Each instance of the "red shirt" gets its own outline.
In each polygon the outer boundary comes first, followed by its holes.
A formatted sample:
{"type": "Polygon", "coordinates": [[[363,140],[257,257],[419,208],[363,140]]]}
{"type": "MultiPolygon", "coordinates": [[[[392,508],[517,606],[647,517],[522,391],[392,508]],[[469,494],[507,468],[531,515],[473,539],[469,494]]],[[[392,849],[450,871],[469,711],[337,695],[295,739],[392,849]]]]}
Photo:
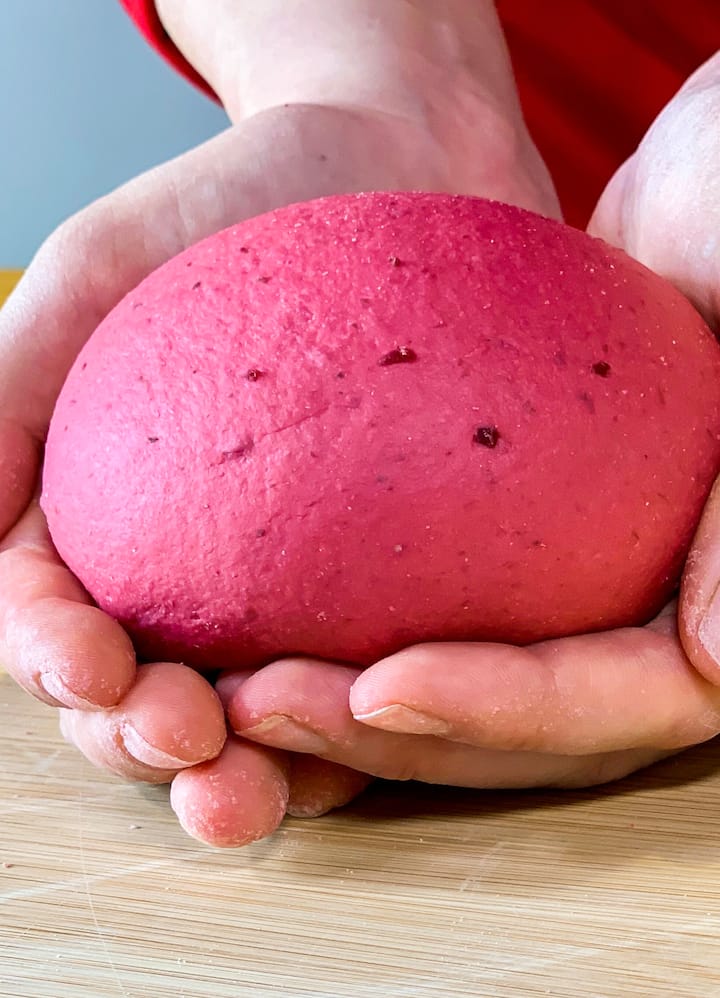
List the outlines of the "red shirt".
{"type": "MultiPolygon", "coordinates": [[[[507,36],[528,126],[553,175],[568,222],[584,226],[600,193],[616,168],[633,152],[650,123],[694,69],[720,48],[720,3],[716,0],[507,0],[498,0],[498,8],[507,36]]],[[[176,68],[211,97],[212,91],[174,46],[162,26],[152,0],[120,0],[147,39],[176,68]]]]}

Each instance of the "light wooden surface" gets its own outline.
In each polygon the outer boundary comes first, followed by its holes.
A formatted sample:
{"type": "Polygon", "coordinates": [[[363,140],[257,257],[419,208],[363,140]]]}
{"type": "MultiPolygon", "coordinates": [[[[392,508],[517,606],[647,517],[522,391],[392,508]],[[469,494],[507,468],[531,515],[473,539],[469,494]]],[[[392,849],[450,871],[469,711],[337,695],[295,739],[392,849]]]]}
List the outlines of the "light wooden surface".
{"type": "MultiPolygon", "coordinates": [[[[411,787],[376,787],[346,810],[316,821],[289,820],[272,839],[234,852],[211,851],[196,844],[179,830],[169,808],[166,789],[127,785],[93,770],[57,735],[55,713],[31,701],[0,674],[0,993],[1,998],[454,998],[506,998],[510,996],[720,998],[720,743],[711,743],[610,789],[575,794],[484,794],[411,787]]],[[[0,273],[0,298],[16,277],[0,273]]]]}
{"type": "Polygon", "coordinates": [[[487,794],[397,786],[376,788],[344,811],[313,821],[289,820],[273,838],[238,851],[211,851],[183,836],[170,813],[166,789],[128,785],[95,771],[58,738],[53,712],[31,701],[0,676],[2,774],[0,782],[0,992],[3,998],[105,998],[292,998],[445,998],[489,996],[657,996],[703,998],[720,994],[720,746],[714,742],[608,790],[563,794],[487,794]]]}

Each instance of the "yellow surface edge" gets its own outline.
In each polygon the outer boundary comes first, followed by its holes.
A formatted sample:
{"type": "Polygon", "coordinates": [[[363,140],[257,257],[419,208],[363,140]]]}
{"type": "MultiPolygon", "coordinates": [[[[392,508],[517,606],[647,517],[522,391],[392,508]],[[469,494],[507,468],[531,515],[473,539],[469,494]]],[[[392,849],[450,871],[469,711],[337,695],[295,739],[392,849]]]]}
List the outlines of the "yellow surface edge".
{"type": "Polygon", "coordinates": [[[18,281],[22,273],[22,270],[10,270],[0,269],[0,305],[4,302],[18,281]]]}

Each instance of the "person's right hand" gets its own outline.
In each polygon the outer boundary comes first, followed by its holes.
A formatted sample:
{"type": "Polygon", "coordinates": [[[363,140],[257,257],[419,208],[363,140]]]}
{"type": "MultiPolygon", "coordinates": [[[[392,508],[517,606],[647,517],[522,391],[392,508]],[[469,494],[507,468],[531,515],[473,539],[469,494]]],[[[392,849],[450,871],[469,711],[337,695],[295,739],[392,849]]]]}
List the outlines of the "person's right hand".
{"type": "MultiPolygon", "coordinates": [[[[676,599],[644,627],[630,627],[543,641],[526,647],[474,642],[430,642],[407,648],[361,671],[345,664],[286,658],[253,675],[227,702],[231,729],[260,743],[298,752],[304,750],[387,779],[410,779],[480,788],[557,787],[589,786],[618,779],[657,760],[720,734],[720,478],[709,497],[685,568],[678,609],[676,599]]],[[[720,330],[720,60],[720,52],[690,78],[649,129],[636,152],[617,173],[598,203],[589,231],[622,248],[671,281],[694,302],[716,333],[720,330]]]]}
{"type": "MultiPolygon", "coordinates": [[[[93,762],[132,780],[173,781],[172,801],[186,830],[212,844],[239,844],[272,832],[286,812],[314,815],[349,800],[370,778],[339,765],[310,757],[297,757],[228,737],[219,696],[199,674],[177,663],[153,663],[137,667],[131,642],[120,626],[97,608],[55,553],[36,499],[43,444],[58,391],[82,345],[113,306],[153,269],[198,240],[240,220],[282,205],[332,193],[374,189],[419,189],[492,195],[550,214],[558,210],[546,172],[523,127],[511,86],[490,102],[472,75],[455,82],[455,89],[438,97],[450,110],[419,101],[424,82],[407,94],[390,76],[386,84],[378,74],[353,107],[296,102],[238,115],[236,124],[210,142],[142,176],[82,211],[48,238],[0,316],[0,661],[23,688],[49,705],[63,708],[63,731],[93,762]]],[[[178,32],[189,31],[188,48],[198,41],[193,27],[181,21],[178,32]]],[[[178,4],[187,13],[193,3],[178,4]]]]}

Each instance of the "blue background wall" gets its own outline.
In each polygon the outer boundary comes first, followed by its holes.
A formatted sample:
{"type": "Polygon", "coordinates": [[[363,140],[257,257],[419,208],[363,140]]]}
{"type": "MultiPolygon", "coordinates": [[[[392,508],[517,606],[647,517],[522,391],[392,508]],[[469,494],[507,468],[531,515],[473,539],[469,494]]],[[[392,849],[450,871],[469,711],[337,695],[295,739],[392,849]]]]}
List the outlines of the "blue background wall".
{"type": "Polygon", "coordinates": [[[52,228],[80,207],[138,173],[210,137],[228,124],[223,112],[174,73],[144,42],[116,0],[0,0],[0,267],[23,267],[52,228]]]}

